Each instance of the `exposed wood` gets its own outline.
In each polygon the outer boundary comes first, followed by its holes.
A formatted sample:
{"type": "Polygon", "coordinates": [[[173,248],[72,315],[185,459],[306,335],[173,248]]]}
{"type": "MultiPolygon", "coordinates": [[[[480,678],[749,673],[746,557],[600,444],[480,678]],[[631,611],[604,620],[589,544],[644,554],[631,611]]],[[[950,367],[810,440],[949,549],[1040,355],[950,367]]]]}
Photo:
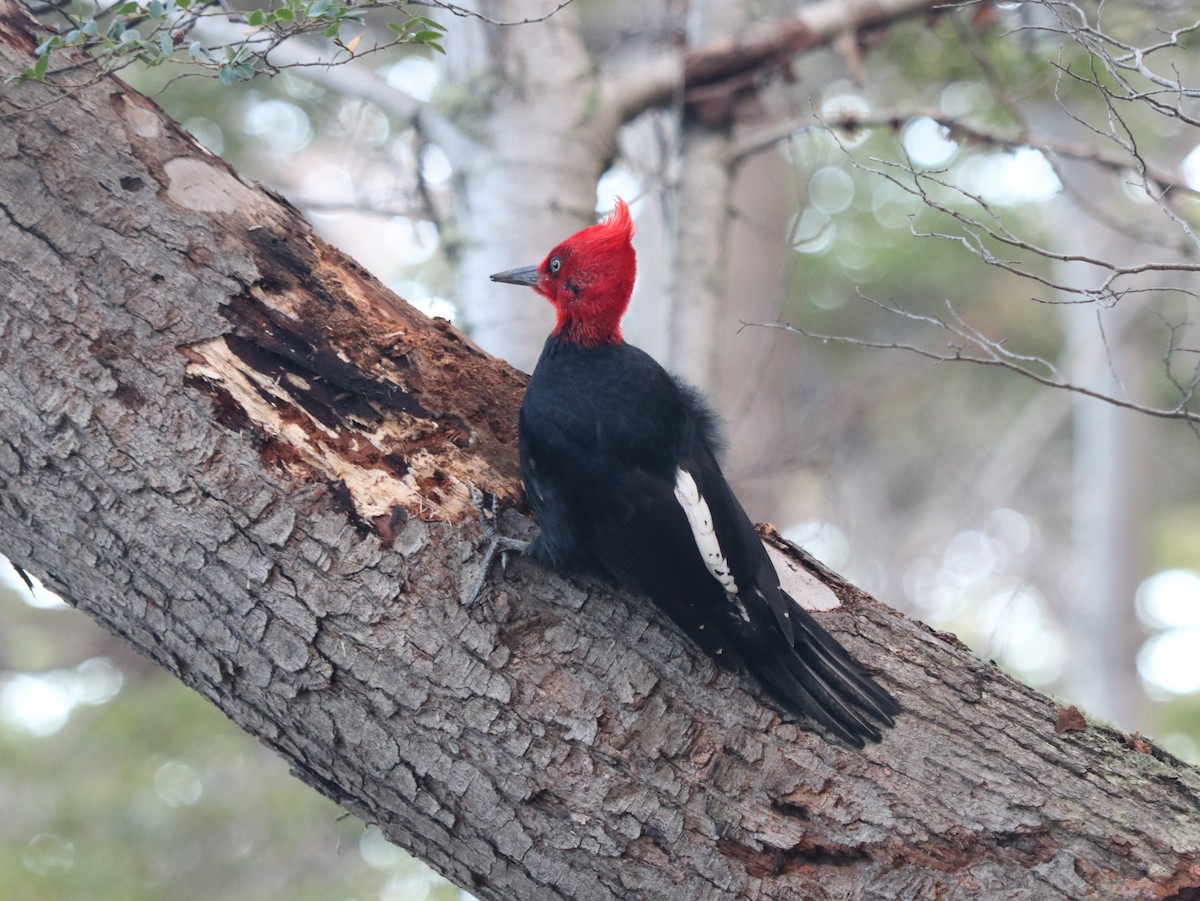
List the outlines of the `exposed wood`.
{"type": "MultiPolygon", "coordinates": [[[[901,699],[907,710],[881,743],[858,754],[784,720],[745,680],[719,672],[643,602],[590,583],[565,582],[519,561],[473,609],[459,603],[480,565],[481,532],[469,505],[469,484],[516,502],[515,412],[523,379],[449,329],[410,310],[352,262],[317,239],[286,203],[246,182],[184,135],[149,101],[109,78],[70,93],[42,85],[0,85],[0,379],[0,551],[197,690],[289,761],[295,773],[483,899],[778,898],[1194,898],[1200,889],[1200,774],[1149,744],[1061,714],[1054,703],[977,660],[954,639],[904,619],[782,543],[772,542],[841,606],[818,615],[901,699]]],[[[0,0],[0,68],[27,66],[31,25],[7,0],[0,0]]],[[[518,534],[530,525],[511,508],[504,527],[518,534]]]]}

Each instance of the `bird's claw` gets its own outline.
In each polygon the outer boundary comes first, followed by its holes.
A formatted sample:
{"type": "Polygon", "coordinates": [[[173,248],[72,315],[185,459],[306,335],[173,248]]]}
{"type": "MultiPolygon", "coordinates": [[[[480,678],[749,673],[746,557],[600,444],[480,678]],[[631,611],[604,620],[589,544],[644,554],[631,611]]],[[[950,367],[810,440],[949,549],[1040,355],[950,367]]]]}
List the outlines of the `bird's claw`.
{"type": "Polygon", "coordinates": [[[499,521],[500,511],[498,497],[492,493],[489,508],[485,510],[484,495],[472,485],[469,489],[470,495],[479,513],[484,533],[489,536],[490,540],[470,594],[463,598],[463,605],[470,608],[478,601],[486,585],[488,575],[497,556],[501,559],[502,572],[507,573],[508,555],[515,553],[525,553],[529,546],[529,542],[504,536],[499,529],[499,521]]]}

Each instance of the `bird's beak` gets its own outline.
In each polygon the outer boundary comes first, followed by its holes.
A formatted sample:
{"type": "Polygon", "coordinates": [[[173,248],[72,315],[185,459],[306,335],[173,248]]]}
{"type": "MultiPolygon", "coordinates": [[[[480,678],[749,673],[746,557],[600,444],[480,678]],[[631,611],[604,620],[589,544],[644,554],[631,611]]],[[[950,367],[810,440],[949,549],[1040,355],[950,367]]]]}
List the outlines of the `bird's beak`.
{"type": "Polygon", "coordinates": [[[528,266],[497,273],[490,276],[491,281],[533,287],[537,287],[539,276],[537,266],[528,266]]]}

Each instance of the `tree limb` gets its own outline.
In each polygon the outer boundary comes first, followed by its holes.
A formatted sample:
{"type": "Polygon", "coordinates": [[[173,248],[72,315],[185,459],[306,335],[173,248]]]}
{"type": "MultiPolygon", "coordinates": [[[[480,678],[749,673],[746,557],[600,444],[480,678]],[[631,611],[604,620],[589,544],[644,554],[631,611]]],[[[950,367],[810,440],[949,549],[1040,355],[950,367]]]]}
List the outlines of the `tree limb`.
{"type": "Polygon", "coordinates": [[[746,34],[724,38],[687,50],[681,67],[675,57],[655,57],[612,78],[607,85],[610,101],[626,121],[649,108],[668,105],[680,90],[701,119],[713,125],[732,116],[734,96],[759,84],[764,73],[784,65],[795,54],[830,42],[839,35],[888,24],[915,13],[932,11],[944,6],[934,0],[823,0],[801,5],[793,18],[774,20],[749,30],[746,34]]]}
{"type": "MultiPolygon", "coordinates": [[[[744,679],[720,673],[645,603],[590,582],[570,583],[520,563],[485,603],[465,610],[458,597],[481,563],[469,485],[518,501],[514,427],[522,378],[454,331],[411,310],[354,263],[316,238],[284,201],[247,183],[184,134],[151,102],[111,78],[64,98],[41,84],[0,87],[0,112],[18,125],[0,130],[0,272],[9,291],[0,319],[0,551],[205,696],[289,761],[295,773],[483,899],[978,897],[982,891],[1032,898],[1184,898],[1200,887],[1200,774],[1147,743],[1061,714],[1055,704],[976,659],[955,640],[898,616],[767,532],[796,594],[841,602],[820,617],[904,702],[906,711],[882,743],[857,754],[781,718],[744,679]]],[[[0,59],[19,63],[32,50],[28,19],[0,0],[0,59]]],[[[511,511],[505,529],[521,532],[529,524],[511,511]]]]}

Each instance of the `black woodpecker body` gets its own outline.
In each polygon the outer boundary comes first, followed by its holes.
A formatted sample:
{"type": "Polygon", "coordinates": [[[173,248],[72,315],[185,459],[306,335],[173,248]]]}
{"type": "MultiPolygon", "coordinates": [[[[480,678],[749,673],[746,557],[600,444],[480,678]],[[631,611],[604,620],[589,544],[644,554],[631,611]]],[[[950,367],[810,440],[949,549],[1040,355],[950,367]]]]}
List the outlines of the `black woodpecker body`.
{"type": "Polygon", "coordinates": [[[750,673],[787,711],[811,718],[857,748],[881,738],[876,722],[891,726],[900,705],[856,664],[847,651],[783,590],[763,544],[721,472],[716,457],[719,441],[715,418],[699,393],[674,378],[644,352],[623,342],[619,325],[632,293],[636,265],[631,240],[633,228],[627,207],[618,199],[616,211],[601,223],[579,232],[555,248],[540,265],[493,275],[493,280],[531,286],[554,304],[558,319],[528,385],[520,416],[520,458],[527,494],[538,516],[539,534],[529,551],[537,562],[559,572],[591,571],[650,597],[707,653],[725,669],[750,673]]]}

